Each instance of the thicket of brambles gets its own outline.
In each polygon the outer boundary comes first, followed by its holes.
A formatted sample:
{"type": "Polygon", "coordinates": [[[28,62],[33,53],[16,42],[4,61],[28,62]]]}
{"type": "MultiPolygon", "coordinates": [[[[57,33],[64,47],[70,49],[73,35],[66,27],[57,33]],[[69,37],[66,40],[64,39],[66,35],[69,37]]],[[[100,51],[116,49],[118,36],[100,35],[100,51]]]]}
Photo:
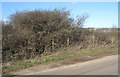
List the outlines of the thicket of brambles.
{"type": "Polygon", "coordinates": [[[104,32],[101,30],[92,31],[88,28],[82,28],[86,19],[88,18],[88,15],[85,14],[81,16],[78,16],[77,19],[73,19],[71,16],[69,11],[64,9],[56,9],[52,10],[40,10],[28,11],[16,12],[16,13],[11,15],[10,18],[10,23],[8,24],[3,24],[2,29],[2,35],[3,33],[2,42],[2,56],[3,62],[20,60],[25,59],[34,58],[37,56],[39,56],[44,53],[57,51],[58,48],[65,47],[75,45],[77,44],[78,45],[82,48],[97,46],[115,44],[117,43],[117,34],[114,34],[118,32],[115,30],[113,30],[109,32],[104,32]]]}

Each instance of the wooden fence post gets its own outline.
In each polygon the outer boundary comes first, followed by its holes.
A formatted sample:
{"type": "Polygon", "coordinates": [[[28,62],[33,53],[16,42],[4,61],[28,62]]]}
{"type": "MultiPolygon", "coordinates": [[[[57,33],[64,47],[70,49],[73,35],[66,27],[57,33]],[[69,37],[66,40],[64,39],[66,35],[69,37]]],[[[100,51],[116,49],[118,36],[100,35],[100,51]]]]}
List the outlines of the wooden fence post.
{"type": "Polygon", "coordinates": [[[52,39],[51,44],[51,52],[55,50],[54,43],[54,39],[52,39]]]}
{"type": "Polygon", "coordinates": [[[93,34],[93,48],[95,45],[95,36],[93,34]]]}
{"type": "Polygon", "coordinates": [[[67,48],[69,45],[69,38],[67,38],[67,48]]]}

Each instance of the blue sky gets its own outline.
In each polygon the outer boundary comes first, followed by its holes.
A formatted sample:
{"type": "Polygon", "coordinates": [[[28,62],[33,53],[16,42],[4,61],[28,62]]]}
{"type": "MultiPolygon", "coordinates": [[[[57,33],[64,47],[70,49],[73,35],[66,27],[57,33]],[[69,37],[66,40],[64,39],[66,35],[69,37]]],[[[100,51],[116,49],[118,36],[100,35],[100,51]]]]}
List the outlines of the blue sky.
{"type": "Polygon", "coordinates": [[[71,11],[71,16],[73,16],[74,18],[78,15],[81,15],[86,13],[90,16],[89,17],[85,23],[85,27],[89,27],[102,28],[110,28],[114,25],[118,26],[118,2],[2,2],[2,18],[4,19],[8,19],[9,16],[17,11],[29,10],[40,9],[47,9],[62,8],[66,8],[66,9],[71,11]]]}

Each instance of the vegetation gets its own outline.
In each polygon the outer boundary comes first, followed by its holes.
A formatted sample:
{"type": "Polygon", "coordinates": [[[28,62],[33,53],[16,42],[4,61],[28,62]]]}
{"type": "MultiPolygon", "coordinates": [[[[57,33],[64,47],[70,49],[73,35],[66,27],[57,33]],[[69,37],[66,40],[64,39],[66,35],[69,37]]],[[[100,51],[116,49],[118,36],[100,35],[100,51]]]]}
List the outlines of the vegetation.
{"type": "MultiPolygon", "coordinates": [[[[26,59],[15,62],[9,62],[4,65],[3,66],[3,73],[7,73],[13,71],[22,69],[36,65],[41,64],[50,63],[51,62],[55,62],[63,60],[70,58],[76,57],[77,59],[80,55],[81,57],[84,56],[90,56],[92,54],[96,54],[105,53],[110,54],[108,53],[115,51],[113,52],[117,52],[118,48],[117,47],[115,48],[99,48],[93,49],[89,48],[81,50],[81,49],[78,48],[80,47],[76,47],[76,50],[75,47],[71,47],[70,49],[69,47],[65,49],[59,49],[59,51],[58,52],[54,52],[46,56],[36,58],[32,59],[26,59]]],[[[84,60],[83,58],[82,62],[84,60]]],[[[72,63],[71,61],[70,63],[72,63]]]]}
{"type": "MultiPolygon", "coordinates": [[[[11,23],[4,26],[3,27],[3,62],[8,61],[12,61],[26,59],[33,58],[36,56],[46,52],[51,52],[57,50],[58,48],[67,46],[69,46],[65,44],[68,42],[66,42],[69,37],[70,43],[71,45],[76,42],[85,40],[84,36],[82,36],[83,31],[81,28],[77,28],[78,26],[81,27],[88,16],[86,15],[81,16],[76,22],[74,19],[70,18],[70,12],[65,10],[66,9],[56,9],[52,10],[43,10],[27,11],[17,12],[10,16],[11,23]]],[[[87,36],[90,33],[86,33],[87,36]]]]}
{"type": "MultiPolygon", "coordinates": [[[[84,23],[89,16],[86,14],[84,14],[75,19],[72,18],[69,11],[65,9],[55,9],[53,10],[41,10],[27,11],[15,12],[17,13],[11,15],[10,18],[10,22],[7,24],[2,24],[2,30],[3,35],[2,40],[2,56],[3,65],[9,63],[10,63],[11,66],[3,66],[3,69],[8,69],[13,70],[17,69],[31,66],[35,64],[39,64],[44,63],[49,61],[58,60],[64,59],[71,56],[77,55],[74,51],[73,53],[67,52],[67,48],[69,48],[76,45],[80,49],[90,48],[107,47],[116,47],[118,42],[117,29],[98,29],[94,30],[93,28],[83,28],[84,24],[84,23]],[[49,55],[58,52],[62,53],[61,55],[58,55],[50,58],[49,55]],[[17,68],[13,69],[13,65],[11,65],[12,61],[14,64],[14,61],[19,61],[17,65],[16,63],[17,68]],[[36,59],[35,62],[26,62],[26,60],[30,60],[32,59],[36,59]],[[63,54],[64,51],[68,55],[63,54]],[[39,60],[35,58],[37,57],[40,59],[39,60]],[[18,65],[21,63],[23,65],[18,65]],[[25,59],[25,63],[24,61],[25,59]]],[[[90,54],[95,52],[80,52],[80,54],[90,54]]]]}

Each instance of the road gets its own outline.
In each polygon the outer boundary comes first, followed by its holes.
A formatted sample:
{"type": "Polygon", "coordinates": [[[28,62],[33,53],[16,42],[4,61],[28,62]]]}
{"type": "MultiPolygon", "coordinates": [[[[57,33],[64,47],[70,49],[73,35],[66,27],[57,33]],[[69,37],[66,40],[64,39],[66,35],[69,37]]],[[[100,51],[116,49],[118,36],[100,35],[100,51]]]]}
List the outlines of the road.
{"type": "Polygon", "coordinates": [[[79,63],[68,65],[63,66],[52,69],[47,70],[43,71],[41,71],[33,73],[27,74],[30,75],[118,75],[118,55],[111,55],[113,56],[109,56],[93,60],[85,62],[79,63]]]}

